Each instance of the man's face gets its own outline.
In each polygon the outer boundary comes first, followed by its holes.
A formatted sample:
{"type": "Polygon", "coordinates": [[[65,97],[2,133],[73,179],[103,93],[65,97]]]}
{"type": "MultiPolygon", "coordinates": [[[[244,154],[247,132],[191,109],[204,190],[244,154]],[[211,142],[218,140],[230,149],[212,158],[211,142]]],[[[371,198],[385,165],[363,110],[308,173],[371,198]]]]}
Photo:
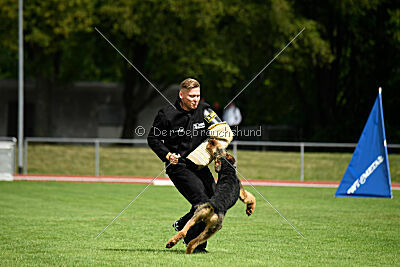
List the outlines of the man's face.
{"type": "Polygon", "coordinates": [[[191,110],[196,109],[200,100],[200,87],[195,87],[197,88],[187,89],[188,90],[185,89],[180,91],[179,94],[182,100],[182,105],[183,109],[188,111],[191,110]]]}

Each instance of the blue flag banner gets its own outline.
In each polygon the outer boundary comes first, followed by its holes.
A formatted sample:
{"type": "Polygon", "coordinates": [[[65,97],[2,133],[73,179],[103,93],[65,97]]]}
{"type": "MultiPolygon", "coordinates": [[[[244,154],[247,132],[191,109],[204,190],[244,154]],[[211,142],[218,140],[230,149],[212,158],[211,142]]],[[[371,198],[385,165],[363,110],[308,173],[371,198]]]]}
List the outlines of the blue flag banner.
{"type": "Polygon", "coordinates": [[[347,169],[337,190],[335,196],[338,197],[365,197],[388,198],[392,198],[391,182],[385,133],[383,112],[382,107],[382,99],[381,88],[379,88],[379,93],[360,138],[347,169]]]}

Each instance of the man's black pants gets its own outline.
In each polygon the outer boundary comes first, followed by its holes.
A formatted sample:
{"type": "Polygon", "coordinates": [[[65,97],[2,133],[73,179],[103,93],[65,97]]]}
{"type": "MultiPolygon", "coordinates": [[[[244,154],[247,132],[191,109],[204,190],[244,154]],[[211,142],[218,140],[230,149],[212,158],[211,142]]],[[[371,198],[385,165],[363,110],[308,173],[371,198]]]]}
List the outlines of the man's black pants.
{"type": "MultiPolygon", "coordinates": [[[[191,203],[192,207],[190,211],[179,220],[179,227],[182,228],[193,215],[195,210],[194,206],[208,201],[213,196],[215,189],[215,181],[209,168],[205,167],[200,170],[197,170],[195,165],[189,165],[182,163],[177,163],[179,164],[169,166],[166,171],[171,180],[179,192],[191,203]]],[[[192,227],[188,232],[184,240],[186,244],[199,235],[205,228],[205,223],[201,222],[192,227]]],[[[205,249],[206,243],[203,246],[205,249]]]]}

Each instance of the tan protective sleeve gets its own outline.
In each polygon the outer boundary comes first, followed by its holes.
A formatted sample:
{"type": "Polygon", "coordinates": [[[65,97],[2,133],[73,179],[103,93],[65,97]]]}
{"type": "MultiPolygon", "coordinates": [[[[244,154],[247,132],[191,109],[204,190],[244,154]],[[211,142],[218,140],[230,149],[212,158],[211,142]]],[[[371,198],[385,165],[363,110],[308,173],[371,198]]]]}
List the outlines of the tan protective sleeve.
{"type": "Polygon", "coordinates": [[[212,138],[218,139],[220,142],[221,140],[227,142],[226,147],[223,148],[226,148],[233,139],[233,133],[231,129],[227,123],[226,122],[222,122],[213,125],[209,127],[209,136],[212,138]]]}
{"type": "MultiPolygon", "coordinates": [[[[229,126],[226,122],[220,122],[222,123],[215,124],[209,127],[209,134],[210,138],[214,138],[218,140],[222,145],[225,149],[233,139],[233,133],[229,126]]],[[[206,140],[201,144],[193,151],[186,157],[201,168],[206,166],[213,160],[212,156],[206,148],[208,141],[206,140]]]]}

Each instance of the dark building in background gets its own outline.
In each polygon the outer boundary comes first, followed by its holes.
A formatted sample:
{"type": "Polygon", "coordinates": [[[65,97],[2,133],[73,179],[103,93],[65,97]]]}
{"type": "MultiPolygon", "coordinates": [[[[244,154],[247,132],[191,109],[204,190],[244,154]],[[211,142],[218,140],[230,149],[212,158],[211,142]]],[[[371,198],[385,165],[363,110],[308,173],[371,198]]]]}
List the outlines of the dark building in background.
{"type": "MultiPolygon", "coordinates": [[[[125,114],[122,101],[123,90],[122,85],[115,83],[91,82],[77,82],[70,85],[56,88],[44,97],[37,89],[35,83],[31,81],[26,81],[24,89],[25,93],[24,114],[24,135],[32,137],[76,137],[99,138],[119,138],[121,135],[123,122],[125,114]]],[[[17,136],[18,118],[18,85],[16,80],[0,80],[0,136],[17,136]]],[[[150,128],[153,119],[158,109],[167,103],[161,96],[157,96],[138,116],[138,125],[142,125],[146,129],[150,128]]],[[[176,96],[177,87],[173,86],[164,93],[172,102],[176,96]]]]}

